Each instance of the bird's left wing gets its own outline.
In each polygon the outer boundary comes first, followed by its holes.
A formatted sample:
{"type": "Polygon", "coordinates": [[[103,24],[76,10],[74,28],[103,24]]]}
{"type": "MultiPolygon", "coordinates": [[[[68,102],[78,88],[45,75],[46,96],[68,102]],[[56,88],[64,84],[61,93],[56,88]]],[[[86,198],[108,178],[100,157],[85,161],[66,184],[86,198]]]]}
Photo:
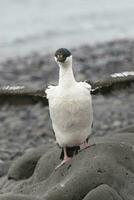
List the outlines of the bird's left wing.
{"type": "Polygon", "coordinates": [[[102,95],[109,94],[113,91],[116,90],[126,89],[126,88],[131,86],[134,85],[134,71],[130,71],[128,72],[124,72],[111,74],[110,76],[102,80],[101,80],[95,82],[89,81],[86,82],[90,84],[92,88],[91,90],[91,94],[95,95],[100,94],[104,94],[102,95]]]}

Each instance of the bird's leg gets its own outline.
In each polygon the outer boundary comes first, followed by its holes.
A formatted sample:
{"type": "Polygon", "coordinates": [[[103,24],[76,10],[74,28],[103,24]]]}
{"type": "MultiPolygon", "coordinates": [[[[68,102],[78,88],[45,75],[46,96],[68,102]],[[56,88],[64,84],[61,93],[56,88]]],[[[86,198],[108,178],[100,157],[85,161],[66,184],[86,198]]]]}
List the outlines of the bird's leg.
{"type": "Polygon", "coordinates": [[[88,141],[88,137],[85,142],[84,140],[83,146],[81,150],[83,150],[89,148],[91,146],[88,141]]]}
{"type": "Polygon", "coordinates": [[[68,157],[66,149],[66,147],[64,147],[63,151],[64,149],[64,159],[66,163],[69,159],[70,161],[70,157],[68,157]]]}
{"type": "Polygon", "coordinates": [[[86,149],[89,148],[91,146],[88,141],[85,141],[84,144],[84,148],[82,149],[86,149]]]}
{"type": "Polygon", "coordinates": [[[68,157],[66,149],[66,147],[63,148],[64,153],[64,157],[63,161],[54,169],[56,170],[62,166],[66,163],[72,158],[70,157],[68,157]]]}

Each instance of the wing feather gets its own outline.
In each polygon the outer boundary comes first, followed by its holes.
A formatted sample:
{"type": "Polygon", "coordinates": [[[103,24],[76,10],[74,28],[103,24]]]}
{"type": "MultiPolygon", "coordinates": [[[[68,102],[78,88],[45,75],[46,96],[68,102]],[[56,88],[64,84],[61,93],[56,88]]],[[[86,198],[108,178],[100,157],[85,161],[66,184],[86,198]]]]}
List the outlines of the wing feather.
{"type": "Polygon", "coordinates": [[[133,71],[131,72],[124,72],[112,74],[108,77],[102,80],[96,81],[97,82],[87,81],[87,82],[91,84],[92,89],[91,90],[91,94],[95,95],[100,94],[104,94],[102,95],[109,94],[113,91],[116,90],[127,89],[125,88],[130,87],[134,85],[134,73],[133,71]]]}

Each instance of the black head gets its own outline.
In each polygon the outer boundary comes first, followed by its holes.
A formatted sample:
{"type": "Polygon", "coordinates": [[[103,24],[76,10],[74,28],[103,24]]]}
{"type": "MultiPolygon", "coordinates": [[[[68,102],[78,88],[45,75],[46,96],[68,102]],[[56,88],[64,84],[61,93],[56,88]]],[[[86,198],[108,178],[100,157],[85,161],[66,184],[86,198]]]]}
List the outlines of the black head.
{"type": "Polygon", "coordinates": [[[55,56],[57,59],[57,61],[61,62],[65,62],[66,58],[70,56],[71,56],[71,55],[70,51],[64,48],[61,48],[56,51],[55,56]]]}

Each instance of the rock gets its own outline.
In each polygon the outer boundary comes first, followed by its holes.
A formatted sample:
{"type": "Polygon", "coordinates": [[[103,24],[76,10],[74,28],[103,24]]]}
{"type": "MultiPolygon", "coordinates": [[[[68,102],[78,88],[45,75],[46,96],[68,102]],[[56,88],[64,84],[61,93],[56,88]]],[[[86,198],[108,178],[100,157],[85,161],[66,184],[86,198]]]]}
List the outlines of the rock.
{"type": "Polygon", "coordinates": [[[123,200],[114,189],[113,189],[107,185],[105,184],[103,184],[99,186],[94,189],[85,196],[83,200],[123,200]]]}
{"type": "Polygon", "coordinates": [[[2,177],[2,176],[7,174],[10,164],[11,166],[12,161],[8,161],[0,163],[0,177],[2,177]]]}
{"type": "MultiPolygon", "coordinates": [[[[91,144],[91,147],[85,150],[80,151],[77,155],[73,157],[71,161],[57,170],[55,172],[55,166],[60,162],[59,158],[60,150],[56,147],[52,148],[47,152],[43,153],[41,157],[39,156],[36,161],[37,163],[31,174],[27,172],[26,168],[32,168],[33,164],[32,164],[35,159],[32,153],[29,157],[31,156],[29,164],[27,161],[27,155],[23,155],[21,162],[18,160],[14,162],[14,167],[19,165],[15,171],[14,169],[14,175],[13,179],[20,176],[17,174],[23,174],[23,177],[28,178],[25,180],[21,180],[21,177],[16,179],[19,181],[14,181],[14,186],[10,192],[10,196],[7,195],[5,190],[9,191],[8,187],[10,187],[10,180],[7,179],[9,186],[5,189],[4,185],[0,192],[4,192],[4,194],[0,195],[0,200],[8,200],[13,199],[14,195],[16,200],[23,199],[18,195],[26,195],[27,198],[32,196],[37,197],[41,199],[48,200],[69,200],[73,199],[82,200],[98,200],[98,198],[103,200],[108,199],[123,200],[121,199],[130,200],[134,200],[134,153],[133,149],[134,145],[134,140],[133,133],[118,133],[116,134],[112,134],[109,136],[99,137],[95,137],[90,140],[91,144]]],[[[36,154],[36,148],[33,154],[36,154]]],[[[9,170],[11,171],[12,166],[9,170]]]]}
{"type": "Polygon", "coordinates": [[[11,166],[8,172],[8,179],[12,179],[16,180],[25,179],[29,177],[33,174],[35,167],[39,159],[47,150],[47,146],[43,146],[42,144],[42,146],[37,148],[33,150],[28,151],[25,155],[21,157],[16,160],[11,166]]]}
{"type": "Polygon", "coordinates": [[[37,197],[26,195],[18,195],[9,194],[5,195],[2,195],[0,196],[0,200],[43,200],[37,197]]]}

